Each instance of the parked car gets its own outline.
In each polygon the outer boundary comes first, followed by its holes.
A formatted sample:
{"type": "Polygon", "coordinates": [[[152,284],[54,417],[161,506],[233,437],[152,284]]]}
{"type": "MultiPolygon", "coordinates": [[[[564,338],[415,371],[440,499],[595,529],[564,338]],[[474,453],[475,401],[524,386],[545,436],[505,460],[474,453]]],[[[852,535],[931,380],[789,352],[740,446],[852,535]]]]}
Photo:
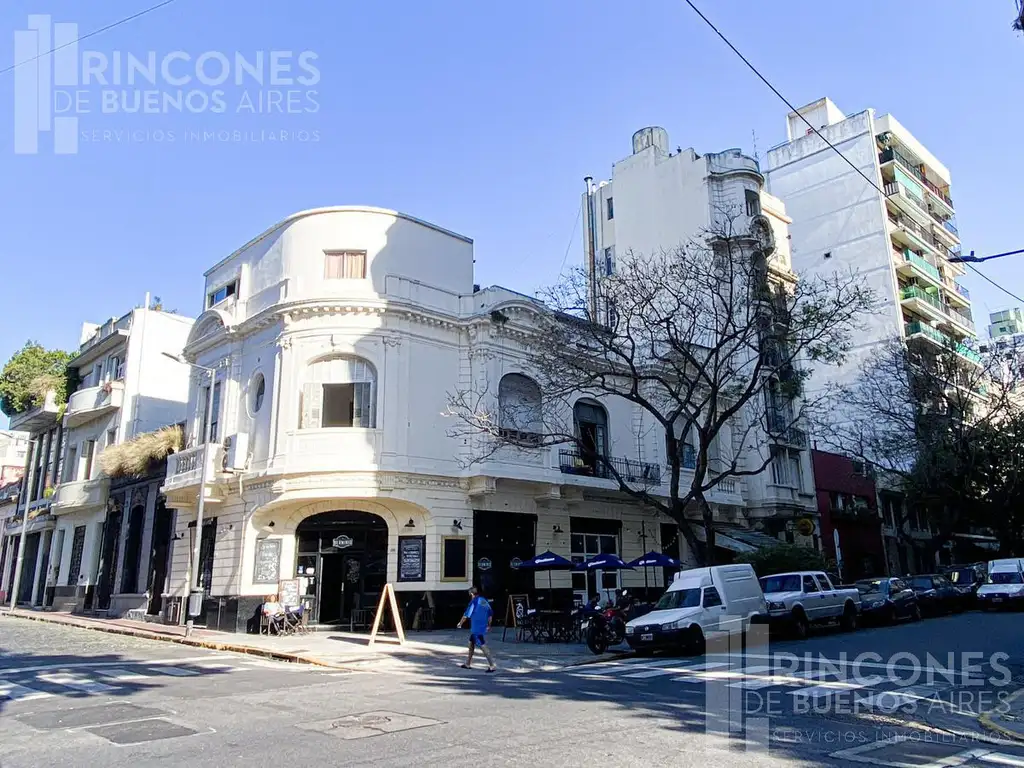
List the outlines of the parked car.
{"type": "Polygon", "coordinates": [[[977,563],[968,565],[954,565],[943,569],[943,573],[960,593],[965,603],[966,607],[971,608],[976,602],[978,589],[987,581],[987,569],[984,564],[977,563]]]}
{"type": "Polygon", "coordinates": [[[901,619],[920,620],[922,615],[916,594],[903,580],[896,578],[877,578],[858,581],[855,585],[860,593],[861,601],[861,615],[863,623],[884,624],[892,624],[901,619]]]}
{"type": "Polygon", "coordinates": [[[811,625],[838,621],[845,630],[856,629],[861,600],[859,590],[855,588],[837,589],[824,572],[792,572],[761,577],[760,583],[766,599],[770,621],[775,626],[781,625],[791,629],[798,638],[806,637],[811,625]]]}
{"type": "Polygon", "coordinates": [[[1004,608],[1018,608],[1024,605],[1024,559],[1015,558],[990,561],[988,565],[988,577],[986,583],[979,587],[977,594],[977,601],[980,608],[984,611],[1004,608]]]}
{"type": "Polygon", "coordinates": [[[963,594],[944,576],[940,574],[927,574],[908,577],[907,581],[910,587],[916,594],[922,613],[931,616],[948,614],[964,610],[967,602],[963,594]]]}
{"type": "Polygon", "coordinates": [[[631,648],[643,655],[657,649],[703,653],[707,637],[717,633],[746,630],[751,623],[766,620],[766,607],[764,597],[753,569],[748,563],[684,570],[678,574],[651,612],[629,621],[626,626],[626,639],[631,648]]]}

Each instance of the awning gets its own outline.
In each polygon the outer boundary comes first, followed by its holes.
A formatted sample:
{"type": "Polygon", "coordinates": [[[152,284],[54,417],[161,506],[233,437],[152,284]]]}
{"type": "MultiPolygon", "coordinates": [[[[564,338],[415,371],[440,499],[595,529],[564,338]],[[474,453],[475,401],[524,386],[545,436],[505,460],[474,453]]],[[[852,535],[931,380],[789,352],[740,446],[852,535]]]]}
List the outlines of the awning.
{"type": "MultiPolygon", "coordinates": [[[[715,524],[715,546],[739,553],[753,552],[761,548],[778,545],[780,541],[766,534],[737,526],[726,524],[715,524]]],[[[702,543],[706,543],[706,535],[703,524],[694,522],[691,526],[695,533],[698,541],[702,543]]]]}

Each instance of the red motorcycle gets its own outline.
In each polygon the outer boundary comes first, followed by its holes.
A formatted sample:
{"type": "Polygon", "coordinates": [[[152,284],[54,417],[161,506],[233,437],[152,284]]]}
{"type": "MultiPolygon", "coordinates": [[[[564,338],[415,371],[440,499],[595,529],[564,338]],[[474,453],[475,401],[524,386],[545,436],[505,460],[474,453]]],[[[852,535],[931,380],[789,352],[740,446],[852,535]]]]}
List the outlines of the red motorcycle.
{"type": "Polygon", "coordinates": [[[608,647],[618,645],[624,642],[625,634],[626,616],[621,609],[611,607],[601,610],[587,610],[587,624],[585,630],[586,644],[591,651],[596,654],[603,654],[608,647]]]}

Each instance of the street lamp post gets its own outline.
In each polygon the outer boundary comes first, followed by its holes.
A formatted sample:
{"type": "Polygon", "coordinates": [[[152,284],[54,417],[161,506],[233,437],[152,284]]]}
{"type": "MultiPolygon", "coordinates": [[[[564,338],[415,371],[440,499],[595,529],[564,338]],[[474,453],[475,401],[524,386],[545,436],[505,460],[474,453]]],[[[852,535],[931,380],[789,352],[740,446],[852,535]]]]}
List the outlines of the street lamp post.
{"type": "Polygon", "coordinates": [[[201,613],[203,589],[199,587],[200,565],[200,555],[202,543],[202,532],[205,502],[205,491],[209,458],[206,454],[206,446],[210,445],[213,419],[214,391],[216,383],[216,369],[201,366],[174,355],[164,352],[164,356],[168,357],[180,363],[203,371],[209,375],[209,391],[204,415],[203,450],[201,461],[196,525],[188,584],[188,601],[186,609],[187,616],[185,628],[185,637],[191,637],[194,627],[194,617],[201,613]]]}
{"type": "MultiPolygon", "coordinates": [[[[17,554],[11,589],[10,610],[14,611],[17,602],[25,556],[29,509],[32,499],[32,488],[35,478],[36,457],[33,450],[41,444],[41,440],[33,437],[29,442],[28,454],[29,466],[25,491],[22,495],[25,503],[22,520],[22,526],[20,534],[17,554]]],[[[20,505],[21,498],[17,501],[20,505]]]]}

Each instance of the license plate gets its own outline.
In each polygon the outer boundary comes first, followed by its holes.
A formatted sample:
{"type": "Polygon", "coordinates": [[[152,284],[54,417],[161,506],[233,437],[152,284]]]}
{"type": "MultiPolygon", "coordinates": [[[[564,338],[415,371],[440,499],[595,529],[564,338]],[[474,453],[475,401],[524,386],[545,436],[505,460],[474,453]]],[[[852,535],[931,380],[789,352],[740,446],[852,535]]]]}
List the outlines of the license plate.
{"type": "Polygon", "coordinates": [[[997,597],[993,598],[993,600],[994,603],[999,603],[1003,602],[1003,598],[1001,597],[997,597]]]}
{"type": "Polygon", "coordinates": [[[653,633],[649,634],[641,634],[640,638],[642,642],[646,642],[653,641],[653,633]]]}

